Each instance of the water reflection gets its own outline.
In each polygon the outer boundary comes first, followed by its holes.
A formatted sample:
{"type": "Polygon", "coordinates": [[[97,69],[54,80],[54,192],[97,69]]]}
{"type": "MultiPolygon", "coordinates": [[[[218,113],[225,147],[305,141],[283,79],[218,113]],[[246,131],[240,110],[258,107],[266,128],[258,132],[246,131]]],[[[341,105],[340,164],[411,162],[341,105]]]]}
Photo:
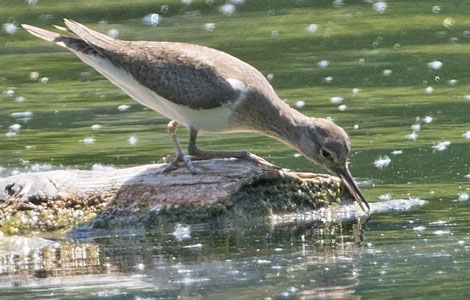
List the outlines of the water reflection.
{"type": "Polygon", "coordinates": [[[191,238],[180,240],[174,236],[174,226],[168,226],[145,232],[82,232],[79,240],[62,240],[54,241],[36,238],[3,237],[18,247],[1,248],[0,264],[2,295],[13,295],[20,290],[34,288],[36,292],[45,293],[53,292],[57,296],[67,296],[71,291],[83,293],[83,299],[92,296],[145,296],[147,292],[159,297],[172,297],[178,295],[191,298],[198,297],[213,299],[234,295],[233,300],[262,297],[280,298],[298,297],[302,299],[335,298],[350,298],[359,282],[358,258],[362,243],[363,225],[360,221],[342,224],[319,225],[310,223],[294,223],[276,226],[243,226],[223,227],[207,224],[191,226],[191,238]],[[21,243],[13,240],[22,239],[21,243]]]}

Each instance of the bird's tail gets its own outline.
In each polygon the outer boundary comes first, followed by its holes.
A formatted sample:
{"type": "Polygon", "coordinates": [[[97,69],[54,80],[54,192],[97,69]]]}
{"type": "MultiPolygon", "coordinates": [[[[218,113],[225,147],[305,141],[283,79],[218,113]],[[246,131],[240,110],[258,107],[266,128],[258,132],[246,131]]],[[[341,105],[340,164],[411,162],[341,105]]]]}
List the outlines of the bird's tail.
{"type": "Polygon", "coordinates": [[[55,43],[63,47],[68,47],[63,43],[63,39],[66,37],[57,33],[39,28],[37,27],[25,24],[22,24],[22,27],[28,32],[33,35],[46,41],[55,43]]]}
{"type": "Polygon", "coordinates": [[[100,40],[112,39],[97,32],[93,31],[78,23],[72,22],[74,21],[65,20],[67,28],[56,26],[54,27],[57,29],[70,32],[76,36],[70,37],[57,33],[26,24],[22,24],[22,27],[28,32],[33,35],[49,42],[51,42],[68,49],[77,54],[82,53],[88,55],[100,55],[101,50],[100,46],[103,46],[103,43],[97,43],[98,38],[93,39],[93,35],[101,35],[100,40]]]}

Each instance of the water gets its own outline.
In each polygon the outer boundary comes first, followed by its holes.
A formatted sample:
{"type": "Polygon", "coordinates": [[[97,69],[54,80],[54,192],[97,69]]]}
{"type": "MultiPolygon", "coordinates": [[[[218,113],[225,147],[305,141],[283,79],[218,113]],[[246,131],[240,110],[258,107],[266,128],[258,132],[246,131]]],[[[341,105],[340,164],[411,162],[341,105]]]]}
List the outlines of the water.
{"type": "MultiPolygon", "coordinates": [[[[426,200],[428,204],[408,210],[373,214],[369,220],[336,222],[303,221],[269,226],[258,224],[220,228],[209,224],[172,226],[145,232],[116,232],[84,233],[70,237],[44,236],[45,240],[21,241],[5,237],[0,238],[1,284],[0,299],[173,299],[177,298],[206,299],[430,298],[465,299],[470,292],[467,282],[470,270],[469,204],[470,118],[468,58],[470,51],[470,3],[454,0],[433,2],[357,1],[206,1],[137,1],[117,4],[106,1],[23,1],[1,0],[0,63],[0,176],[6,176],[17,172],[61,168],[117,167],[155,162],[174,151],[166,133],[167,120],[135,103],[69,52],[34,38],[17,27],[20,22],[48,28],[62,24],[61,17],[76,19],[102,32],[119,32],[119,38],[181,41],[202,44],[228,52],[252,64],[268,77],[281,97],[307,115],[330,117],[347,130],[352,141],[351,170],[361,183],[364,193],[370,202],[415,198],[426,200]],[[155,16],[147,25],[143,20],[148,15],[155,16]]],[[[200,146],[211,149],[249,150],[281,166],[304,171],[322,171],[289,148],[271,139],[251,134],[201,135],[200,146]]],[[[182,128],[179,135],[183,144],[189,136],[182,128]]]]}

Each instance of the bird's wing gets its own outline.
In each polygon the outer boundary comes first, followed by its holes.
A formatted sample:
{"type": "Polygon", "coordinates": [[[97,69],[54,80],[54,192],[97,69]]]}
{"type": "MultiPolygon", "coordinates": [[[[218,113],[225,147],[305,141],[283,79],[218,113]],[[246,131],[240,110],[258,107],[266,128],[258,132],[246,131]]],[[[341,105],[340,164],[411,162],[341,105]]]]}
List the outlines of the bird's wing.
{"type": "MultiPolygon", "coordinates": [[[[76,53],[79,57],[83,54],[92,57],[104,58],[109,61],[115,66],[131,75],[138,82],[166,99],[178,104],[194,109],[209,109],[218,107],[228,103],[235,102],[247,93],[248,84],[243,82],[249,69],[256,77],[263,76],[251,66],[225,53],[205,47],[191,44],[164,42],[125,41],[112,38],[90,29],[83,25],[70,20],[64,20],[67,29],[75,35],[75,37],[68,37],[32,26],[22,25],[26,30],[36,36],[69,49],[76,53]]],[[[81,58],[84,62],[88,63],[86,59],[81,58]]]]}

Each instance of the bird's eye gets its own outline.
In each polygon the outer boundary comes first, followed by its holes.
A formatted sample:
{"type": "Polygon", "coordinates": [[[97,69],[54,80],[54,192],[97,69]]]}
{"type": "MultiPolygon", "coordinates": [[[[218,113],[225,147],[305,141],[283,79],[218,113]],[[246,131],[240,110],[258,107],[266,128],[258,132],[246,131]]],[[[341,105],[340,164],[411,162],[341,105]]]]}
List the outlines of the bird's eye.
{"type": "Polygon", "coordinates": [[[321,153],[324,158],[330,159],[332,157],[331,153],[324,149],[322,149],[321,153]]]}

